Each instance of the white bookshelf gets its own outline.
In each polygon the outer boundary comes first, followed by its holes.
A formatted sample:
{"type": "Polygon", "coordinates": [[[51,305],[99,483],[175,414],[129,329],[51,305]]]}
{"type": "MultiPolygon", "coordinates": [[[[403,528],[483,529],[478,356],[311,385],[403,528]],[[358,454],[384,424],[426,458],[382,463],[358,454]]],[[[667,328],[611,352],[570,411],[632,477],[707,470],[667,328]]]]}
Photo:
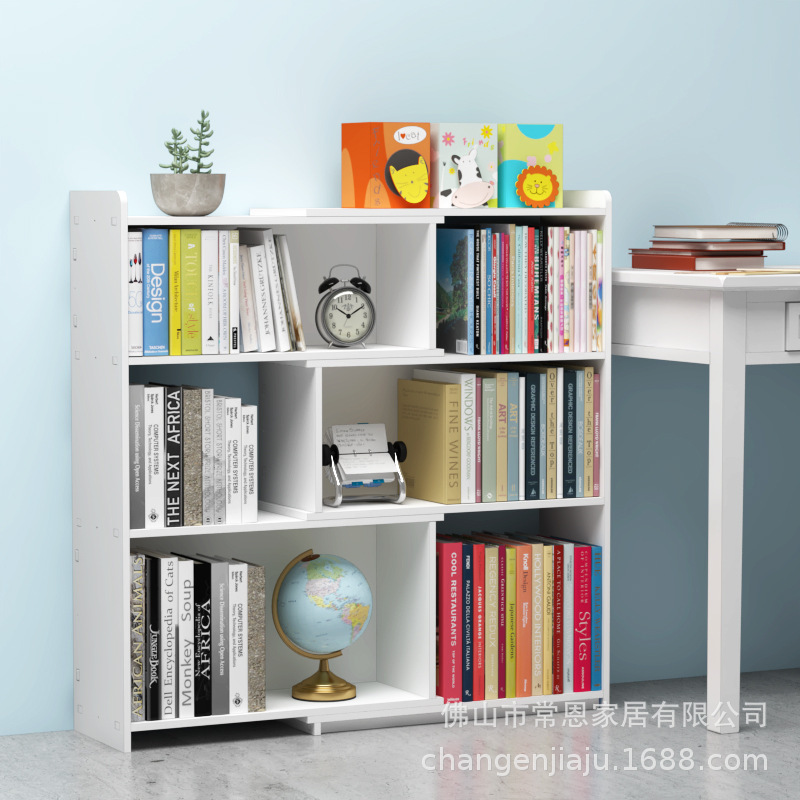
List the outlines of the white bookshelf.
{"type": "MultiPolygon", "coordinates": [[[[435,226],[453,222],[469,224],[503,220],[603,229],[605,253],[611,254],[611,197],[604,191],[565,192],[565,209],[400,210],[320,209],[254,210],[251,215],[196,218],[129,216],[123,191],[82,191],[70,195],[74,656],[74,717],[77,730],[122,751],[131,751],[132,735],[151,730],[281,719],[311,731],[441,721],[442,701],[435,694],[435,540],[437,523],[458,521],[467,532],[471,513],[502,531],[504,516],[511,513],[517,530],[521,517],[540,533],[580,539],[603,547],[603,616],[602,691],[516,700],[518,705],[609,698],[610,501],[610,435],[611,360],[606,353],[466,357],[446,354],[435,345],[435,226]],[[375,600],[372,620],[365,634],[336,661],[335,671],[357,684],[357,698],[343,703],[309,703],[291,699],[291,686],[313,669],[313,663],[294,654],[281,642],[267,613],[267,697],[265,713],[130,723],[129,552],[137,547],[193,552],[210,550],[209,536],[214,550],[265,565],[268,600],[282,567],[303,549],[334,553],[355,562],[368,578],[375,600]],[[410,498],[402,505],[361,503],[331,508],[321,502],[326,485],[320,464],[323,427],[335,422],[384,421],[391,441],[397,435],[396,379],[410,377],[416,365],[447,365],[474,368],[491,364],[569,363],[592,365],[601,375],[601,497],[447,506],[410,498]],[[269,228],[288,236],[307,344],[307,352],[190,357],[129,358],[128,353],[127,290],[127,230],[143,227],[269,228]],[[259,518],[255,524],[130,530],[128,467],[128,388],[133,370],[166,367],[174,383],[186,383],[182,370],[244,371],[259,388],[259,518]],[[313,323],[319,285],[332,263],[355,263],[371,284],[378,320],[366,349],[337,350],[324,347],[313,323]]],[[[603,299],[606,342],[610,341],[612,298],[610,269],[607,265],[603,299]]]]}

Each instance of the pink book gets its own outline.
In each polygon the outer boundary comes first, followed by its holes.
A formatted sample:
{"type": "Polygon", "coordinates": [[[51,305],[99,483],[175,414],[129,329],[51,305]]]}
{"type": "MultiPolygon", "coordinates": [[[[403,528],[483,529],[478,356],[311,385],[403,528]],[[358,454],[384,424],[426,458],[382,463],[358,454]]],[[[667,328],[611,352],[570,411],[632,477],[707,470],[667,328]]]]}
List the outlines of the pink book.
{"type": "Polygon", "coordinates": [[[565,352],[565,307],[564,303],[565,299],[565,240],[563,227],[558,227],[558,257],[557,261],[558,271],[558,348],[559,353],[565,352]]]}
{"type": "Polygon", "coordinates": [[[462,698],[462,549],[461,542],[448,540],[436,540],[437,594],[437,649],[436,672],[436,693],[443,698],[444,702],[460,702],[462,698]]]}
{"type": "Polygon", "coordinates": [[[498,278],[498,271],[500,267],[501,260],[499,257],[500,235],[497,233],[492,233],[492,295],[493,307],[492,311],[493,315],[492,336],[492,354],[499,354],[499,345],[502,340],[498,330],[500,301],[498,293],[501,282],[498,278]]]}
{"type": "Polygon", "coordinates": [[[473,546],[473,696],[474,701],[484,701],[485,695],[485,545],[475,542],[473,546]]]}
{"type": "Polygon", "coordinates": [[[573,614],[574,624],[573,657],[573,691],[578,692],[589,691],[591,687],[591,635],[592,631],[591,618],[591,546],[576,546],[574,548],[574,610],[573,614]]]}
{"type": "Polygon", "coordinates": [[[502,263],[501,268],[503,285],[502,288],[501,304],[502,327],[502,354],[510,354],[510,336],[509,325],[510,303],[510,255],[509,234],[501,233],[502,241],[502,263]]]}
{"type": "Polygon", "coordinates": [[[528,285],[527,289],[528,295],[528,337],[526,353],[537,353],[538,345],[535,334],[536,308],[536,285],[537,281],[536,266],[536,250],[535,246],[536,236],[535,238],[536,230],[534,226],[529,226],[526,230],[528,240],[527,245],[528,265],[528,285]]]}
{"type": "Polygon", "coordinates": [[[600,496],[600,377],[599,373],[595,372],[594,379],[593,397],[594,417],[594,454],[593,467],[594,489],[593,494],[596,498],[600,496]]]}
{"type": "Polygon", "coordinates": [[[482,378],[476,375],[475,402],[476,440],[476,498],[475,502],[482,503],[482,378]]]}

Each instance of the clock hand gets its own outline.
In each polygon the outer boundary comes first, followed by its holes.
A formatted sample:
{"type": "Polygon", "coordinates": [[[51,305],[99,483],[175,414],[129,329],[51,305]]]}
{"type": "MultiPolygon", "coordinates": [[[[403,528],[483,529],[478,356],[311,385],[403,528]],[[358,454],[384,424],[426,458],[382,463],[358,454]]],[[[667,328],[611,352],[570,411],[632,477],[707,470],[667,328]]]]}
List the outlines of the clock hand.
{"type": "MultiPolygon", "coordinates": [[[[357,313],[359,311],[365,307],[365,304],[362,304],[362,306],[354,310],[352,313],[353,314],[357,313]]],[[[348,315],[348,317],[350,316],[352,315],[348,315]]]]}
{"type": "Polygon", "coordinates": [[[351,316],[345,312],[341,309],[337,307],[334,309],[339,312],[342,313],[348,318],[351,316]]]}

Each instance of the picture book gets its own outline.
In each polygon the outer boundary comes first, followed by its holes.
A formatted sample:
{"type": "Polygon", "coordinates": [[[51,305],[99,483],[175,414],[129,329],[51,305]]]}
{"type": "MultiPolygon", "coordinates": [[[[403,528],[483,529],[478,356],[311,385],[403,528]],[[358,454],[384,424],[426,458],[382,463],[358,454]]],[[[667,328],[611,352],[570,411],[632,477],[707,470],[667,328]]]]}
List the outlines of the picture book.
{"type": "Polygon", "coordinates": [[[563,208],[563,125],[554,125],[499,124],[499,182],[498,207],[563,208]]]}
{"type": "Polygon", "coordinates": [[[431,123],[431,188],[432,206],[442,208],[473,208],[481,206],[497,207],[498,150],[497,143],[497,123],[431,123]]]}
{"type": "Polygon", "coordinates": [[[436,346],[452,353],[468,354],[468,309],[467,286],[469,265],[469,246],[472,239],[472,232],[466,229],[445,229],[437,231],[436,308],[436,346]]]}

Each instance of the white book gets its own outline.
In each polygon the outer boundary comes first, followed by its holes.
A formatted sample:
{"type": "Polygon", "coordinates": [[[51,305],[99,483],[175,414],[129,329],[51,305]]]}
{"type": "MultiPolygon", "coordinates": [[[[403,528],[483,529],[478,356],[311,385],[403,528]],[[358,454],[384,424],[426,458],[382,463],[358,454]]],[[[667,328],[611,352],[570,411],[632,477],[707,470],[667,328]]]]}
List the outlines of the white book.
{"type": "Polygon", "coordinates": [[[450,372],[445,370],[440,370],[417,368],[413,374],[413,379],[440,383],[461,384],[461,503],[476,503],[476,437],[475,396],[476,376],[471,373],[450,372]]]}
{"type": "Polygon", "coordinates": [[[177,717],[176,698],[177,681],[178,613],[179,606],[178,595],[178,558],[174,556],[163,556],[161,560],[161,633],[159,644],[159,669],[161,704],[161,719],[173,719],[177,717]]]}
{"type": "MultiPolygon", "coordinates": [[[[528,328],[529,323],[528,319],[529,313],[529,276],[528,253],[528,226],[522,226],[521,230],[522,282],[522,334],[521,345],[517,352],[524,354],[528,353],[528,337],[529,333],[528,328]]],[[[520,479],[520,488],[524,484],[520,479]]],[[[524,405],[519,406],[523,409],[524,405]]]]}
{"type": "Polygon", "coordinates": [[[583,314],[585,298],[583,290],[583,249],[584,235],[585,231],[574,231],[575,263],[575,334],[575,352],[584,352],[583,347],[583,314]]]}
{"type": "Polygon", "coordinates": [[[287,352],[292,349],[288,318],[284,293],[282,289],[275,240],[271,230],[259,231],[263,238],[266,250],[270,292],[276,338],[276,349],[280,352],[287,352]]]}
{"type": "Polygon", "coordinates": [[[195,648],[194,581],[194,562],[190,559],[178,558],[178,592],[179,598],[178,621],[178,717],[183,718],[194,718],[195,693],[194,688],[195,648]]]}
{"type": "Polygon", "coordinates": [[[239,293],[240,313],[240,331],[241,335],[240,352],[257,352],[259,348],[258,333],[258,325],[255,311],[253,278],[249,248],[240,244],[239,252],[240,289],[239,293]]]}
{"type": "Polygon", "coordinates": [[[142,270],[142,231],[128,231],[128,322],[129,356],[143,356],[143,293],[142,270]]]}
{"type": "Polygon", "coordinates": [[[521,501],[525,500],[526,473],[525,464],[525,456],[526,450],[525,446],[526,434],[526,415],[525,411],[526,405],[526,375],[520,374],[518,379],[519,387],[519,410],[518,414],[519,422],[518,436],[519,452],[518,487],[518,498],[514,498],[521,501]]]}
{"type": "Polygon", "coordinates": [[[556,477],[556,498],[559,499],[563,498],[563,432],[564,425],[563,414],[563,367],[557,367],[557,391],[556,395],[557,411],[556,415],[557,419],[557,455],[556,468],[557,472],[556,477]]]}
{"type": "Polygon", "coordinates": [[[263,244],[249,247],[250,264],[253,283],[253,299],[260,352],[270,352],[276,350],[276,339],[273,321],[272,302],[270,298],[269,277],[267,262],[266,248],[263,244]]]}
{"type": "Polygon", "coordinates": [[[242,430],[241,451],[242,523],[254,523],[258,521],[258,408],[254,405],[241,405],[241,426],[242,430]]]}
{"type": "Polygon", "coordinates": [[[214,524],[226,524],[225,489],[226,485],[225,450],[226,400],[225,396],[215,396],[213,401],[214,411],[213,450],[214,454],[214,524]]]}
{"type": "Polygon", "coordinates": [[[589,340],[587,344],[587,352],[593,352],[597,351],[596,344],[596,301],[597,293],[596,270],[596,253],[595,246],[596,242],[594,229],[588,232],[587,254],[588,264],[588,278],[589,284],[588,288],[589,306],[588,336],[589,340]]]}
{"type": "Polygon", "coordinates": [[[566,227],[562,228],[561,242],[563,249],[563,257],[560,262],[562,272],[559,280],[563,282],[563,303],[561,309],[561,313],[563,317],[563,335],[560,340],[561,348],[560,352],[571,352],[570,329],[570,265],[571,261],[570,234],[570,229],[566,227]]]}
{"type": "Polygon", "coordinates": [[[564,556],[563,608],[564,614],[563,635],[563,655],[564,673],[563,690],[564,694],[573,692],[574,680],[573,646],[574,640],[574,544],[562,540],[564,556]]]}
{"type": "Polygon", "coordinates": [[[229,330],[228,334],[230,354],[238,354],[240,350],[241,331],[240,326],[240,296],[239,231],[233,229],[230,233],[229,250],[229,330]]]}
{"type": "Polygon", "coordinates": [[[202,305],[201,327],[202,347],[202,355],[214,355],[219,354],[219,321],[218,294],[219,272],[219,231],[203,229],[201,233],[202,305]]]}
{"type": "Polygon", "coordinates": [[[145,506],[145,528],[165,528],[165,471],[166,467],[164,417],[164,387],[154,386],[144,386],[145,464],[145,482],[144,486],[145,506]]]}
{"type": "Polygon", "coordinates": [[[481,303],[483,307],[481,309],[481,320],[480,327],[481,345],[480,354],[484,355],[491,352],[487,347],[487,327],[488,323],[486,310],[487,306],[487,288],[486,284],[487,270],[487,251],[486,230],[481,228],[480,235],[480,242],[481,260],[479,265],[480,273],[479,279],[481,303]]]}
{"type": "Polygon", "coordinates": [[[229,573],[229,633],[230,639],[229,662],[229,714],[240,714],[248,712],[248,611],[247,565],[238,562],[228,563],[229,573]]]}
{"type": "Polygon", "coordinates": [[[226,524],[242,523],[241,476],[241,399],[227,397],[225,401],[225,506],[226,524]]]}
{"type": "Polygon", "coordinates": [[[215,520],[214,507],[214,396],[213,389],[203,388],[201,392],[201,441],[202,463],[202,495],[203,525],[213,525],[215,520]]]}
{"type": "Polygon", "coordinates": [[[230,284],[230,244],[231,232],[227,230],[219,230],[219,237],[219,355],[230,355],[230,299],[231,295],[230,284]]]}
{"type": "Polygon", "coordinates": [[[596,314],[597,336],[597,341],[596,352],[602,352],[604,348],[603,307],[602,301],[603,273],[603,243],[598,233],[596,246],[597,256],[597,307],[596,314]]]}
{"type": "Polygon", "coordinates": [[[287,302],[290,322],[293,327],[297,350],[301,352],[306,350],[306,345],[303,330],[300,310],[287,238],[285,234],[279,234],[274,237],[280,252],[281,262],[284,272],[284,280],[287,296],[287,302]]]}

